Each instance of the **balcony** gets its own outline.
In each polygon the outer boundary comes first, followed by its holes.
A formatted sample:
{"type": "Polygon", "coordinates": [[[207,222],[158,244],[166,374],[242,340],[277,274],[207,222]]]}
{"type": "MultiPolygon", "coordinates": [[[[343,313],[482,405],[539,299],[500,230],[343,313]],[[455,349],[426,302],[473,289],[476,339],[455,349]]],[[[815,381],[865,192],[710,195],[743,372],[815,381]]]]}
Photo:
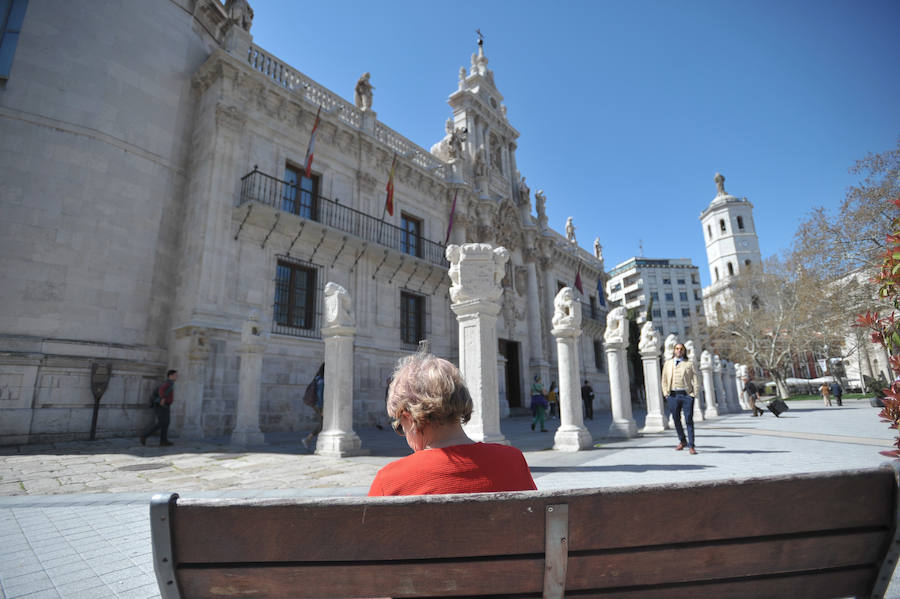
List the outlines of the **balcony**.
{"type": "Polygon", "coordinates": [[[364,240],[422,260],[447,269],[450,265],[445,258],[445,246],[403,229],[383,220],[371,216],[320,195],[316,196],[292,184],[264,173],[255,168],[241,179],[240,205],[249,202],[257,202],[352,235],[364,240]]]}
{"type": "Polygon", "coordinates": [[[605,313],[598,304],[591,305],[589,302],[581,301],[582,307],[582,319],[589,319],[598,322],[605,322],[605,313]]]}

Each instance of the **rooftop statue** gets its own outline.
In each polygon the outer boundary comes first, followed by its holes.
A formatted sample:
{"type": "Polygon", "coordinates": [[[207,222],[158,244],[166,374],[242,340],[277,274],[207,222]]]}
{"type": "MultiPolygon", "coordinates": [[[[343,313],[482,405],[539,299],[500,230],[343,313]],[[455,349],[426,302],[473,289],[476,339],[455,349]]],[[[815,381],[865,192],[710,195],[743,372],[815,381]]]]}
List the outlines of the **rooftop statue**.
{"type": "Polygon", "coordinates": [[[595,257],[599,260],[603,260],[602,250],[602,246],[598,236],[594,241],[594,249],[595,257]]]}
{"type": "Polygon", "coordinates": [[[724,186],[725,177],[721,174],[717,172],[714,178],[717,188],[717,196],[722,196],[727,195],[724,186]]]}
{"type": "Polygon", "coordinates": [[[247,0],[226,0],[225,10],[230,21],[249,33],[252,23],[254,13],[247,0]]]}
{"type": "Polygon", "coordinates": [[[575,227],[573,223],[573,217],[567,217],[566,228],[566,237],[568,241],[574,244],[577,243],[575,233],[575,227]]]}
{"type": "Polygon", "coordinates": [[[368,110],[372,108],[373,96],[372,91],[375,87],[369,82],[370,72],[365,72],[359,79],[356,85],[354,95],[355,105],[361,110],[368,110]]]}
{"type": "Polygon", "coordinates": [[[546,197],[542,189],[535,191],[535,204],[539,223],[542,228],[546,227],[547,222],[546,207],[545,209],[546,197]]]}

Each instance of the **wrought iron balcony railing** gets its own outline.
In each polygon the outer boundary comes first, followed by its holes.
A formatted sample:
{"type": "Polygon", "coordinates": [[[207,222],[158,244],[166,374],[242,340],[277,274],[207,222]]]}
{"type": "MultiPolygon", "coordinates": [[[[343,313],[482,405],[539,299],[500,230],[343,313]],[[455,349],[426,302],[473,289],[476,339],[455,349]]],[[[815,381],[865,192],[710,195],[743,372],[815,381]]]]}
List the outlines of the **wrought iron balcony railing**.
{"type": "Polygon", "coordinates": [[[599,322],[605,322],[605,316],[599,305],[591,305],[589,302],[581,301],[582,307],[582,317],[583,319],[587,318],[599,322]]]}
{"type": "Polygon", "coordinates": [[[413,256],[442,267],[448,267],[444,245],[427,239],[415,233],[341,204],[338,200],[332,200],[303,189],[294,184],[273,177],[260,171],[256,168],[242,178],[239,205],[255,201],[350,234],[369,242],[413,256]]]}

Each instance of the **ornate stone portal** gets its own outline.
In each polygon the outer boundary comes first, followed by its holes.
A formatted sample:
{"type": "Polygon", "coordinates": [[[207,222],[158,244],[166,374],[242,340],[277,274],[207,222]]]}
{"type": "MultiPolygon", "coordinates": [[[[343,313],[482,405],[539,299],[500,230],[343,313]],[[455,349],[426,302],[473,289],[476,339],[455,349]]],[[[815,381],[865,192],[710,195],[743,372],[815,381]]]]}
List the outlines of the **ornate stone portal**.
{"type": "Polygon", "coordinates": [[[333,282],[327,282],[324,291],[324,315],[325,325],[321,329],[325,347],[325,372],[323,429],[318,437],[315,454],[333,457],[341,457],[361,454],[361,440],[353,430],[353,346],[356,329],[351,297],[343,287],[333,282]]]}
{"type": "Polygon", "coordinates": [[[632,413],[629,380],[626,359],[626,351],[628,344],[628,324],[625,308],[618,307],[609,312],[607,319],[607,327],[604,336],[609,371],[612,419],[609,431],[610,437],[633,437],[637,435],[637,428],[632,413]]]}
{"type": "Polygon", "coordinates": [[[640,339],[638,348],[641,355],[644,378],[644,385],[647,404],[647,412],[645,425],[641,432],[646,433],[662,432],[667,428],[664,414],[659,361],[661,341],[652,322],[646,322],[642,325],[640,339]]]}
{"type": "Polygon", "coordinates": [[[495,248],[489,244],[470,243],[461,245],[448,245],[446,251],[449,266],[451,308],[457,316],[459,327],[459,354],[460,370],[472,396],[474,407],[472,418],[463,427],[470,438],[482,442],[509,443],[500,430],[500,420],[496,323],[501,306],[500,301],[503,291],[501,282],[505,274],[505,265],[509,258],[509,252],[503,247],[495,248]]]}
{"type": "Polygon", "coordinates": [[[573,290],[569,287],[563,287],[554,298],[554,310],[551,333],[556,339],[558,358],[560,425],[554,437],[554,450],[577,451],[591,448],[593,444],[591,435],[583,424],[582,405],[579,380],[580,364],[577,342],[582,333],[581,326],[581,304],[575,298],[573,290]]]}
{"type": "Polygon", "coordinates": [[[244,445],[264,444],[264,436],[259,427],[259,413],[261,390],[261,379],[262,361],[266,343],[259,320],[259,311],[254,309],[249,312],[248,319],[243,323],[241,336],[239,378],[239,394],[237,406],[236,424],[231,436],[232,443],[244,445]]]}

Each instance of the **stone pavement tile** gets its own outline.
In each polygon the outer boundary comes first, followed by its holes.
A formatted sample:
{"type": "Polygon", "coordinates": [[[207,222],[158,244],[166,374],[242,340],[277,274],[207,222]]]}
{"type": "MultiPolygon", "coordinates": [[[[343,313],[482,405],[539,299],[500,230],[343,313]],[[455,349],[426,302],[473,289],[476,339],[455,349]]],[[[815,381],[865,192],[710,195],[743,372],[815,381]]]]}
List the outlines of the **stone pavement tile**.
{"type": "Polygon", "coordinates": [[[126,567],[108,572],[99,575],[99,579],[109,586],[116,593],[145,585],[150,583],[155,582],[155,578],[151,579],[137,566],[132,564],[126,567]]]}
{"type": "Polygon", "coordinates": [[[95,574],[88,569],[91,576],[72,581],[62,582],[55,579],[56,587],[64,599],[67,599],[79,593],[83,593],[88,590],[106,587],[105,583],[102,583],[95,574]]]}
{"type": "Polygon", "coordinates": [[[152,584],[148,584],[140,587],[117,593],[117,599],[159,599],[160,595],[158,585],[154,576],[152,584]]]}
{"type": "MultiPolygon", "coordinates": [[[[61,596],[55,588],[51,588],[23,595],[17,595],[15,599],[67,599],[61,596]]],[[[14,595],[10,595],[11,599],[14,595]]]]}
{"type": "Polygon", "coordinates": [[[86,560],[90,568],[99,576],[117,571],[128,569],[133,566],[133,562],[129,559],[116,556],[111,556],[107,554],[100,557],[88,558],[86,560]]]}
{"type": "Polygon", "coordinates": [[[53,584],[45,572],[42,570],[26,574],[9,576],[3,580],[4,589],[8,596],[15,597],[55,588],[53,584]]]}

